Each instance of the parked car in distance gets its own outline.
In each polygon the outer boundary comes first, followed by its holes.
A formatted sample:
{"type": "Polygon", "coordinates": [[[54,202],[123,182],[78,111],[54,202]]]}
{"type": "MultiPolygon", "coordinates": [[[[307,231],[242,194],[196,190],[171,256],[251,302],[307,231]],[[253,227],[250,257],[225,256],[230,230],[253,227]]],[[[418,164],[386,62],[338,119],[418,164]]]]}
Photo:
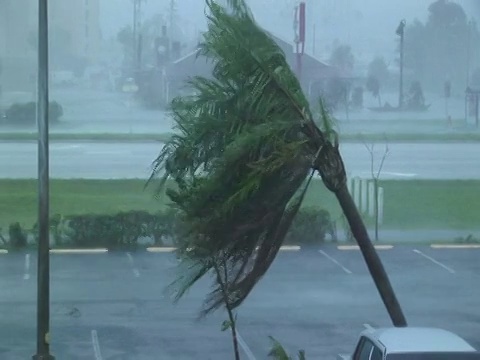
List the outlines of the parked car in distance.
{"type": "Polygon", "coordinates": [[[347,360],[480,360],[480,352],[459,336],[451,332],[442,329],[432,328],[406,327],[404,328],[389,328],[369,329],[365,330],[361,333],[353,355],[339,355],[338,359],[347,360]]]}

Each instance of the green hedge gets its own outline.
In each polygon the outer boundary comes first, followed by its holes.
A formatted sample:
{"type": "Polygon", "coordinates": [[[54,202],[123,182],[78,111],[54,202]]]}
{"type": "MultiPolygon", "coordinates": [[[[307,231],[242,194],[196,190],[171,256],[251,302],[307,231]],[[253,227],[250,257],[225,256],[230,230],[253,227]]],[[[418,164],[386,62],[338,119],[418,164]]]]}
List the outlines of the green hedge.
{"type": "MultiPolygon", "coordinates": [[[[29,102],[27,103],[16,103],[10,106],[5,112],[5,119],[7,123],[20,125],[31,125],[35,124],[36,120],[36,102],[29,102]]],[[[49,103],[49,121],[54,122],[58,121],[61,116],[63,116],[63,108],[60,104],[55,101],[49,103]]]]}
{"type": "MultiPolygon", "coordinates": [[[[141,245],[139,239],[144,238],[149,239],[149,243],[158,246],[175,245],[175,235],[178,231],[180,225],[176,211],[170,210],[153,214],[143,211],[135,211],[123,212],[112,215],[100,215],[94,214],[63,216],[59,215],[53,216],[50,221],[51,245],[57,247],[77,247],[81,248],[102,247],[112,249],[135,248],[141,245]]],[[[300,244],[305,245],[323,243],[327,233],[334,237],[333,228],[329,213],[325,210],[305,209],[298,213],[286,238],[285,244],[300,244]]],[[[11,224],[9,231],[10,247],[17,249],[27,246],[26,236],[27,232],[20,228],[19,223],[11,224]]],[[[38,227],[35,223],[31,233],[36,244],[38,240],[38,227]]]]}

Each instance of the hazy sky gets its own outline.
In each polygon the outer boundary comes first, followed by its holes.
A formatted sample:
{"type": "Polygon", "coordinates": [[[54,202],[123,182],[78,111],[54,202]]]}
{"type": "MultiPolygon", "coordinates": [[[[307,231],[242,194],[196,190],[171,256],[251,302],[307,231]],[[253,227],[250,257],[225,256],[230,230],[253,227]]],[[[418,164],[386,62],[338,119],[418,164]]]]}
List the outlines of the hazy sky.
{"type": "MultiPolygon", "coordinates": [[[[408,22],[418,18],[423,21],[427,15],[427,9],[432,0],[306,0],[307,6],[307,52],[313,53],[313,40],[315,31],[315,55],[320,58],[327,58],[332,44],[336,40],[342,43],[348,43],[352,46],[358,58],[370,58],[375,55],[379,54],[387,57],[394,56],[395,46],[395,30],[400,20],[404,17],[408,22]]],[[[293,39],[293,10],[296,0],[248,0],[258,21],[267,29],[288,40],[293,39]]],[[[120,27],[132,23],[133,0],[101,0],[102,26],[104,36],[107,38],[116,34],[120,27]]],[[[179,18],[185,31],[192,33],[205,27],[204,6],[205,0],[176,0],[179,18]]],[[[144,0],[144,18],[159,12],[166,12],[169,7],[170,0],[144,0]]],[[[458,0],[470,16],[474,15],[474,8],[480,0],[458,0]]],[[[480,14],[480,9],[475,9],[480,14]]]]}

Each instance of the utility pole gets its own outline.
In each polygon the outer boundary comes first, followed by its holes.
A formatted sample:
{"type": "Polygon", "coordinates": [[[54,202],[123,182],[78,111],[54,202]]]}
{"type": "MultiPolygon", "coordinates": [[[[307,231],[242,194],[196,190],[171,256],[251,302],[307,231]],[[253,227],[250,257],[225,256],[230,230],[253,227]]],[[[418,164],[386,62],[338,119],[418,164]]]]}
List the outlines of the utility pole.
{"type": "Polygon", "coordinates": [[[406,21],[402,20],[399,25],[396,31],[396,35],[400,36],[400,71],[399,92],[399,103],[398,105],[399,109],[402,109],[404,105],[403,79],[404,65],[404,36],[406,21]]]}
{"type": "Polygon", "coordinates": [[[467,54],[466,73],[466,86],[467,88],[470,84],[470,76],[471,56],[471,46],[472,28],[473,24],[471,19],[468,23],[467,38],[467,54]]]}
{"type": "Polygon", "coordinates": [[[173,33],[176,15],[177,8],[176,5],[176,0],[170,0],[170,4],[169,15],[170,19],[169,20],[169,32],[171,38],[173,34],[173,33]]]}
{"type": "Polygon", "coordinates": [[[134,5],[133,14],[133,35],[132,39],[133,43],[132,45],[133,51],[133,58],[132,62],[134,70],[139,70],[141,66],[142,39],[141,32],[141,4],[142,0],[133,0],[133,7],[134,5]]]}
{"type": "Polygon", "coordinates": [[[294,25],[295,33],[295,47],[297,66],[297,76],[299,81],[301,82],[302,74],[302,57],[304,53],[305,47],[305,42],[306,20],[306,4],[302,0],[295,9],[294,25]]]}
{"type": "Polygon", "coordinates": [[[48,7],[47,0],[39,0],[38,25],[38,71],[37,112],[38,134],[38,222],[39,226],[37,284],[37,351],[33,358],[35,360],[53,360],[54,358],[50,353],[50,277],[49,254],[49,138],[49,130],[48,121],[49,115],[48,54],[48,7]]]}

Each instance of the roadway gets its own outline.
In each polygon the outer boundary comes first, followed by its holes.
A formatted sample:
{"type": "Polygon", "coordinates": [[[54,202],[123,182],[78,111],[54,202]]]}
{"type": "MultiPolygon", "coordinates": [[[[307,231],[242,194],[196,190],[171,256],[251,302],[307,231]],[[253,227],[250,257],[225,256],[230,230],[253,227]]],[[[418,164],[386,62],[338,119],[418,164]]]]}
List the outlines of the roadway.
{"type": "MultiPolygon", "coordinates": [[[[203,281],[194,287],[179,304],[173,305],[164,288],[173,280],[176,261],[172,253],[110,252],[94,254],[52,254],[51,330],[52,351],[57,359],[180,360],[202,359],[219,360],[232,359],[230,333],[219,330],[226,314],[218,312],[198,322],[197,315],[205,295],[209,290],[209,282],[203,281]]],[[[390,322],[358,250],[341,250],[331,245],[313,249],[281,252],[273,266],[238,312],[238,327],[243,360],[267,359],[270,335],[281,341],[292,354],[299,349],[306,349],[308,359],[334,359],[338,353],[348,353],[352,348],[360,331],[366,326],[389,326],[390,322]]],[[[379,250],[410,325],[440,327],[454,331],[479,349],[480,311],[478,304],[480,293],[480,249],[438,249],[430,247],[403,246],[379,250]]],[[[36,259],[34,253],[0,254],[0,311],[2,315],[0,358],[10,360],[32,358],[35,341],[35,279],[36,259]]]]}
{"type": "MultiPolygon", "coordinates": [[[[51,177],[56,178],[76,178],[97,179],[120,178],[145,178],[149,176],[152,161],[160,151],[162,144],[154,142],[125,143],[103,142],[60,142],[51,142],[50,151],[51,177]]],[[[411,179],[480,179],[480,144],[472,143],[445,143],[441,144],[425,143],[394,143],[389,145],[389,153],[382,172],[382,178],[411,179]]],[[[1,142],[0,147],[0,178],[35,178],[37,174],[37,146],[35,142],[1,142]]],[[[347,170],[352,175],[369,177],[371,165],[370,154],[362,143],[345,143],[340,146],[347,170]]],[[[375,148],[375,156],[374,169],[377,169],[385,149],[382,145],[377,144],[375,148]]]]}

